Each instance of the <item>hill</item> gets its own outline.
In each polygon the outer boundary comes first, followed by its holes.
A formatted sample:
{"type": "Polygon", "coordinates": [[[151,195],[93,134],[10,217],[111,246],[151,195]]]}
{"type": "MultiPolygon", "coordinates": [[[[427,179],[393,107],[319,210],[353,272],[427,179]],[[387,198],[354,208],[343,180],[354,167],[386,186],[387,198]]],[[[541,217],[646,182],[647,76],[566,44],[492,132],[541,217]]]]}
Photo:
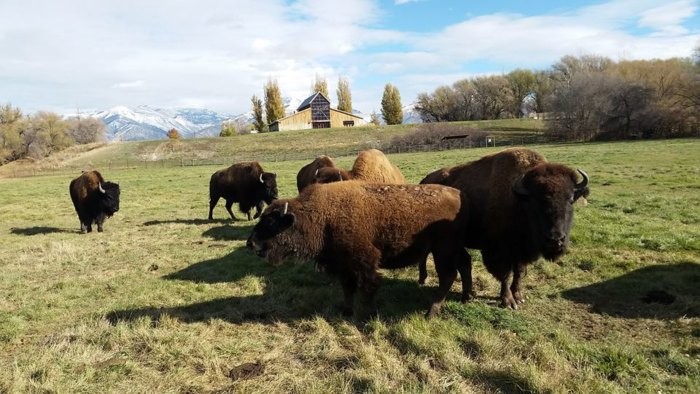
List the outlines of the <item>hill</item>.
{"type": "MultiPolygon", "coordinates": [[[[305,160],[324,154],[334,157],[353,155],[363,149],[374,148],[385,149],[394,137],[414,132],[421,125],[413,124],[390,126],[303,130],[271,133],[240,135],[224,138],[218,137],[186,139],[174,141],[162,140],[118,142],[85,146],[78,146],[36,162],[28,161],[13,163],[0,167],[0,177],[25,176],[44,171],[77,171],[88,168],[115,168],[151,166],[172,166],[213,164],[222,165],[239,161],[258,160],[262,162],[292,160],[305,160]]],[[[505,120],[448,123],[451,127],[467,133],[475,129],[489,131],[499,145],[522,144],[541,135],[543,124],[541,120],[527,119],[509,119],[505,120]]],[[[416,147],[418,151],[424,148],[416,147]]]]}

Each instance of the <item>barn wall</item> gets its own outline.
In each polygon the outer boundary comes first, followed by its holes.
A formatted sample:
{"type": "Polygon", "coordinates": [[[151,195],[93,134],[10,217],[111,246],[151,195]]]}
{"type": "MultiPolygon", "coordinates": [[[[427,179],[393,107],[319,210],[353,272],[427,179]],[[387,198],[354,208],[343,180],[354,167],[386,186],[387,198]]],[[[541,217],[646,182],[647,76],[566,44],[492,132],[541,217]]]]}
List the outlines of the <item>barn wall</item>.
{"type": "Polygon", "coordinates": [[[355,126],[364,124],[364,120],[362,118],[354,116],[338,111],[331,109],[331,127],[343,127],[343,121],[353,121],[355,126]]]}
{"type": "Polygon", "coordinates": [[[291,130],[308,129],[312,128],[311,119],[311,110],[312,109],[308,108],[279,121],[279,131],[291,130]]]}

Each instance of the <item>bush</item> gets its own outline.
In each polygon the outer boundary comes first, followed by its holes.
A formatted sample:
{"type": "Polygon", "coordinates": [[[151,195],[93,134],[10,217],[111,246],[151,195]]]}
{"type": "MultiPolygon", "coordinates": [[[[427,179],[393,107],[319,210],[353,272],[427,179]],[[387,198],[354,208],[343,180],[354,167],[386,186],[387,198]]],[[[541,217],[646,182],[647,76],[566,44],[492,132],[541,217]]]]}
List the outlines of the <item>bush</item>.
{"type": "Polygon", "coordinates": [[[388,151],[403,151],[429,148],[430,149],[445,149],[460,148],[474,144],[483,139],[489,134],[485,131],[458,125],[440,122],[420,124],[413,133],[403,135],[395,136],[384,149],[388,151]],[[445,138],[448,137],[459,137],[464,135],[464,138],[445,138]]]}

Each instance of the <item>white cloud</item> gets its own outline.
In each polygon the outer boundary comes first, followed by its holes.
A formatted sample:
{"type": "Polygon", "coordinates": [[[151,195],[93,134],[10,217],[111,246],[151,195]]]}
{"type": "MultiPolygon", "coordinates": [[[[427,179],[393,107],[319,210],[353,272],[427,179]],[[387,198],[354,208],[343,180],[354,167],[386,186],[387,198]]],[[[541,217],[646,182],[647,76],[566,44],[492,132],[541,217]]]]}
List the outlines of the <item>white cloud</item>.
{"type": "Polygon", "coordinates": [[[161,2],[154,0],[68,0],[61,2],[46,0],[1,0],[0,5],[0,95],[0,102],[9,101],[27,112],[44,109],[107,108],[118,105],[149,104],[155,106],[195,105],[231,113],[248,111],[252,94],[262,95],[262,86],[268,78],[277,78],[284,95],[305,98],[315,74],[323,75],[334,88],[339,75],[350,78],[354,104],[366,113],[379,106],[384,83],[396,83],[406,104],[419,93],[486,70],[473,68],[476,62],[488,62],[490,71],[507,72],[516,67],[546,68],[565,54],[595,53],[616,59],[688,56],[700,38],[697,31],[686,31],[685,22],[698,11],[694,0],[616,0],[575,10],[531,16],[503,13],[473,16],[430,33],[391,30],[391,22],[377,0],[258,0],[253,7],[248,0],[217,1],[211,0],[161,2]],[[635,35],[627,30],[631,27],[650,29],[651,34],[635,35]]]}

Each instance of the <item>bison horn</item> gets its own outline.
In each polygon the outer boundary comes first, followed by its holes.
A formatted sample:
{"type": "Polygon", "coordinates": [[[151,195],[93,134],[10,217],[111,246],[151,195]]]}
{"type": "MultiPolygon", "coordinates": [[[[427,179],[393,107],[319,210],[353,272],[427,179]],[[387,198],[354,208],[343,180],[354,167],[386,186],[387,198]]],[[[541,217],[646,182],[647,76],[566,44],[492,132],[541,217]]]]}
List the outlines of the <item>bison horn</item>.
{"type": "Polygon", "coordinates": [[[512,187],[512,191],[516,194],[524,196],[527,196],[529,193],[523,184],[524,175],[523,175],[515,181],[512,187]]]}
{"type": "Polygon", "coordinates": [[[338,178],[339,178],[338,180],[342,182],[343,180],[343,178],[340,170],[338,170],[338,178]]]}
{"type": "Polygon", "coordinates": [[[263,176],[262,172],[260,175],[259,181],[260,180],[261,183],[264,183],[263,176]]]}
{"type": "Polygon", "coordinates": [[[101,193],[104,194],[107,192],[102,188],[101,183],[98,182],[98,188],[101,193]]]}
{"type": "Polygon", "coordinates": [[[585,188],[588,184],[588,180],[589,180],[588,176],[583,170],[577,169],[577,170],[581,175],[583,179],[582,180],[582,181],[577,184],[576,185],[576,189],[580,189],[578,190],[585,188]]]}
{"type": "Polygon", "coordinates": [[[288,202],[285,202],[284,211],[283,210],[283,215],[286,215],[287,214],[288,206],[288,202]]]}

